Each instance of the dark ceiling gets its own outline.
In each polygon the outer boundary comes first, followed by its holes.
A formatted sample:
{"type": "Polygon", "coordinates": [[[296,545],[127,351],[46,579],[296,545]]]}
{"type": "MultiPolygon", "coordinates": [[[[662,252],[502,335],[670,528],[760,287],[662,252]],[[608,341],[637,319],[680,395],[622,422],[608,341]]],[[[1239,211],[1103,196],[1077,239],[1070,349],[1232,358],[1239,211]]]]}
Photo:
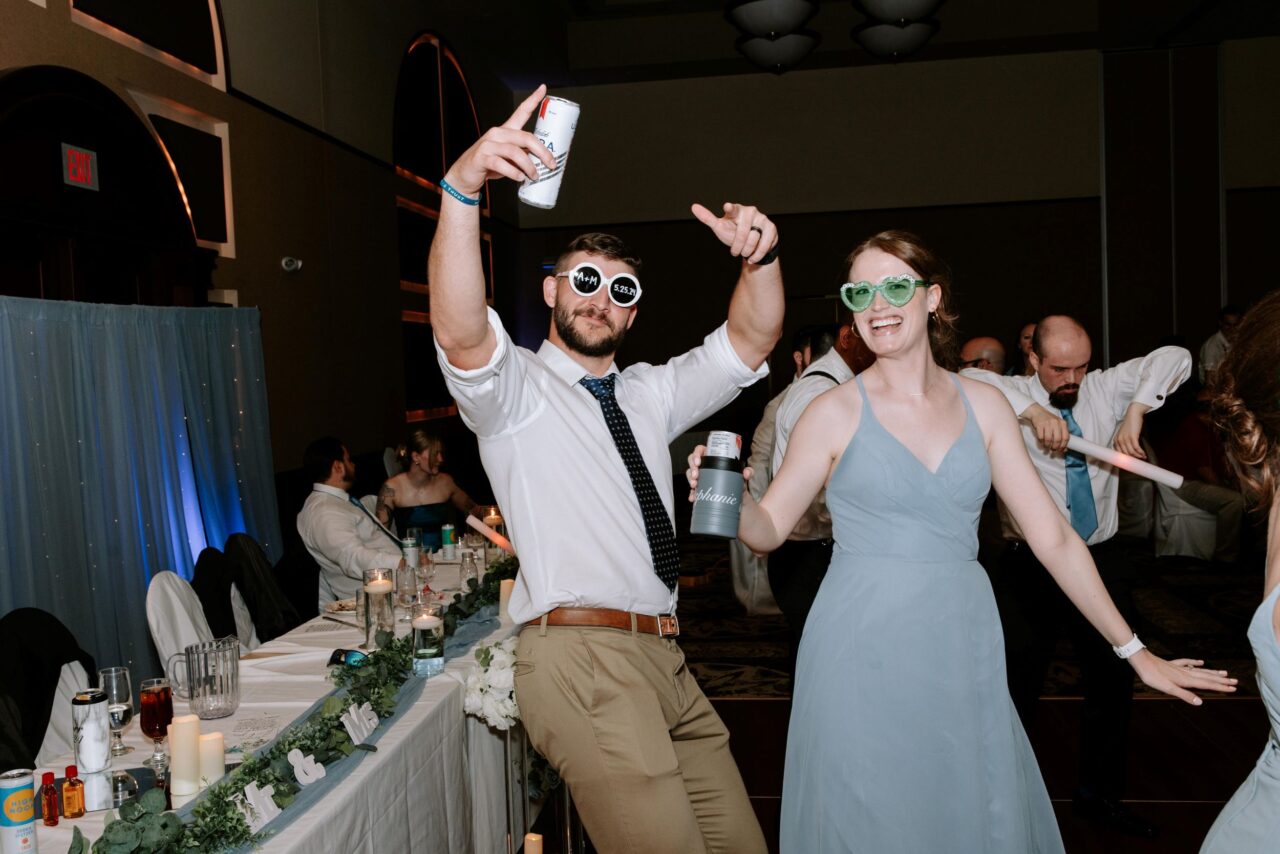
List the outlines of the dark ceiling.
{"type": "MultiPolygon", "coordinates": [[[[509,87],[521,91],[543,80],[554,86],[576,86],[762,72],[735,51],[734,42],[740,34],[724,16],[727,3],[708,0],[472,0],[467,7],[486,31],[484,57],[509,87]]],[[[941,29],[919,53],[903,61],[916,62],[992,55],[1077,50],[1138,50],[1220,42],[1224,40],[1280,35],[1280,0],[946,0],[934,17],[941,29]]],[[[822,37],[815,51],[790,73],[881,63],[854,43],[850,31],[867,19],[852,0],[821,0],[818,12],[806,26],[822,37]]]]}

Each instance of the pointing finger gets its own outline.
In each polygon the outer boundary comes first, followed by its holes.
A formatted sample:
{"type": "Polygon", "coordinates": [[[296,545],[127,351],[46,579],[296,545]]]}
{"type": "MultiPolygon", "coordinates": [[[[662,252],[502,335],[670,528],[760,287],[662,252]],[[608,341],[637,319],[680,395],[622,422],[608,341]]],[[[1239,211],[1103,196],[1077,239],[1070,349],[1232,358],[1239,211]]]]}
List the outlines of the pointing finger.
{"type": "Polygon", "coordinates": [[[508,128],[520,128],[524,126],[546,93],[546,85],[542,84],[523,101],[503,125],[508,128]]]}

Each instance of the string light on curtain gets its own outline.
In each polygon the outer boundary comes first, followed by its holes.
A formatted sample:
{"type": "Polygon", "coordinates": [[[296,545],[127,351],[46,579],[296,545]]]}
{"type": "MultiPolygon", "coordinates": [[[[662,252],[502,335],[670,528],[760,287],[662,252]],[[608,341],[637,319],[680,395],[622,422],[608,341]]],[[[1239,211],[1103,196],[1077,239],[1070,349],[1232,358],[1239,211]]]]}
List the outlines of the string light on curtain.
{"type": "Polygon", "coordinates": [[[868,16],[868,20],[852,29],[851,36],[862,48],[878,58],[895,60],[903,58],[922,48],[940,29],[939,23],[929,17],[941,4],[943,0],[854,0],[855,7],[868,16]]]}
{"type": "Polygon", "coordinates": [[[727,19],[745,35],[735,43],[737,50],[759,67],[779,74],[799,63],[816,47],[821,39],[816,32],[800,29],[818,11],[818,4],[812,0],[741,0],[730,5],[725,14],[727,19]]]}

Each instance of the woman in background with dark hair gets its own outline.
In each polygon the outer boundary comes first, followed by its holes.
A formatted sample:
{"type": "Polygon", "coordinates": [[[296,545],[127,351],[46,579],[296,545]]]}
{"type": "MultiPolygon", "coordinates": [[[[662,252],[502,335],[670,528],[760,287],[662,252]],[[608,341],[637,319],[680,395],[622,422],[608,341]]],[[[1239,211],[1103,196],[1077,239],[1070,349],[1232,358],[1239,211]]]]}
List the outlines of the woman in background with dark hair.
{"type": "Polygon", "coordinates": [[[1269,511],[1263,600],[1249,624],[1248,635],[1258,663],[1257,681],[1272,729],[1258,763],[1218,817],[1203,844],[1201,854],[1272,854],[1280,850],[1280,501],[1275,501],[1280,478],[1280,291],[1274,291],[1243,316],[1233,345],[1214,373],[1212,415],[1216,427],[1223,432],[1228,455],[1246,495],[1252,497],[1259,512],[1269,511]]]}
{"type": "Polygon", "coordinates": [[[1011,376],[1029,376],[1034,373],[1029,357],[1032,347],[1033,336],[1037,325],[1034,321],[1023,325],[1020,330],[1015,347],[1017,358],[1011,360],[1005,374],[1011,376]]]}
{"type": "Polygon", "coordinates": [[[480,516],[477,505],[456,483],[450,475],[441,471],[443,460],[443,444],[439,437],[416,429],[397,450],[397,460],[404,471],[387,480],[380,491],[376,511],[379,519],[385,526],[394,520],[397,533],[403,537],[409,528],[421,528],[423,548],[435,551],[441,547],[441,525],[454,522],[454,507],[464,516],[471,514],[480,516]]]}

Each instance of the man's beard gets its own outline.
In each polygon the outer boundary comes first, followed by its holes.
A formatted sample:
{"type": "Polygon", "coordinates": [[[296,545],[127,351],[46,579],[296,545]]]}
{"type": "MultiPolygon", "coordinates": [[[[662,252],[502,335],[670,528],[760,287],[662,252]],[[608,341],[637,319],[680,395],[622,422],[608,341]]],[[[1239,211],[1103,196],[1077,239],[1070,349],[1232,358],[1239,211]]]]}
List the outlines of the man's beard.
{"type": "Polygon", "coordinates": [[[1060,387],[1049,394],[1049,400],[1052,406],[1058,409],[1070,409],[1074,407],[1078,400],[1079,394],[1079,386],[1075,384],[1069,384],[1060,387]]]}
{"type": "Polygon", "coordinates": [[[625,338],[627,329],[625,323],[617,330],[612,330],[612,334],[608,334],[594,342],[587,339],[574,327],[573,322],[576,315],[593,316],[605,324],[609,324],[607,316],[599,313],[592,307],[586,306],[576,312],[570,312],[565,306],[557,305],[553,313],[554,323],[559,336],[571,350],[585,356],[592,357],[611,356],[620,348],[625,338]]]}

